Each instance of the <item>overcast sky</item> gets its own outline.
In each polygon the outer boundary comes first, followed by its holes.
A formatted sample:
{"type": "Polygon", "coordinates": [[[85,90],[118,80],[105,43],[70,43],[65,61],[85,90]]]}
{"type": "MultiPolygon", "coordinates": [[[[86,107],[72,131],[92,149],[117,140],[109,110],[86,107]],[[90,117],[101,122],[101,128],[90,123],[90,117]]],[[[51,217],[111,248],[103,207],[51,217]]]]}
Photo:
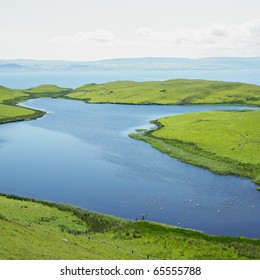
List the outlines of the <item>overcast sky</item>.
{"type": "Polygon", "coordinates": [[[4,0],[0,0],[0,59],[21,58],[70,60],[96,60],[114,58],[137,57],[189,57],[194,58],[214,56],[260,56],[260,0],[138,0],[4,0]]]}

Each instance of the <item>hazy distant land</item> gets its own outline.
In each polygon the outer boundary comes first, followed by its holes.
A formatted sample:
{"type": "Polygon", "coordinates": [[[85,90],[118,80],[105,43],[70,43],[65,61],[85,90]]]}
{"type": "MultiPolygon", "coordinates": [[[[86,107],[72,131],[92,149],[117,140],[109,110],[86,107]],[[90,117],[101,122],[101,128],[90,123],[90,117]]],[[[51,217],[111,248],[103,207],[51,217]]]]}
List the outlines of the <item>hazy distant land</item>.
{"type": "Polygon", "coordinates": [[[0,59],[0,71],[68,71],[105,70],[161,70],[159,71],[168,70],[221,70],[260,69],[260,57],[250,57],[246,58],[236,57],[212,57],[208,58],[193,59],[185,58],[137,58],[115,59],[96,61],[88,61],[84,62],[74,61],[44,60],[14,59],[0,59]]]}

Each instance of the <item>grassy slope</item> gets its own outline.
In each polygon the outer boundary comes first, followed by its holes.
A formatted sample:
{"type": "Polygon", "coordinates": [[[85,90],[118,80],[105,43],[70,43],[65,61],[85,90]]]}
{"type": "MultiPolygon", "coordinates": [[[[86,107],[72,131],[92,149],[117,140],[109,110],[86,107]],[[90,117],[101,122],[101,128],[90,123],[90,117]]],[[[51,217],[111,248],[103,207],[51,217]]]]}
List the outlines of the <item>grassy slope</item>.
{"type": "Polygon", "coordinates": [[[0,86],[0,124],[15,121],[19,121],[23,120],[34,119],[45,114],[42,111],[25,108],[21,106],[16,105],[16,104],[27,100],[32,98],[45,97],[62,97],[72,91],[71,89],[63,88],[58,87],[54,85],[42,85],[37,87],[25,90],[16,90],[10,89],[0,86]]]}
{"type": "Polygon", "coordinates": [[[0,259],[148,259],[173,259],[260,259],[260,240],[252,239],[209,236],[196,231],[182,229],[143,221],[133,222],[89,212],[70,206],[47,203],[34,202],[16,197],[12,199],[5,196],[0,196],[0,259]]]}
{"type": "Polygon", "coordinates": [[[10,89],[0,86],[0,102],[1,106],[0,117],[0,123],[28,119],[32,119],[43,115],[45,113],[38,110],[26,109],[28,111],[20,110],[20,106],[16,106],[17,103],[33,98],[46,97],[52,97],[56,98],[60,97],[76,99],[91,102],[126,103],[137,104],[235,104],[260,106],[260,86],[239,83],[235,83],[215,81],[175,79],[162,82],[140,82],[126,81],[112,82],[104,84],[89,84],[74,90],[67,88],[61,88],[54,85],[43,85],[25,90],[16,90],[10,89]],[[13,105],[13,107],[7,107],[4,105],[13,105]]]}
{"type": "Polygon", "coordinates": [[[215,172],[222,174],[233,174],[249,178],[260,184],[260,111],[224,111],[222,112],[217,112],[195,113],[168,117],[158,120],[159,126],[158,130],[135,134],[130,134],[131,137],[149,142],[155,147],[168,154],[189,163],[213,170],[215,172]]]}
{"type": "Polygon", "coordinates": [[[50,97],[54,98],[63,97],[67,94],[73,91],[69,88],[62,88],[55,85],[51,85],[45,84],[47,85],[42,85],[32,88],[22,91],[30,96],[28,97],[31,98],[37,98],[46,97],[50,97]]]}
{"type": "Polygon", "coordinates": [[[70,98],[83,100],[92,103],[117,103],[140,104],[238,104],[260,106],[260,86],[241,83],[199,80],[175,79],[176,80],[145,82],[121,81],[102,84],[88,84],[77,89],[68,95],[70,98]]]}

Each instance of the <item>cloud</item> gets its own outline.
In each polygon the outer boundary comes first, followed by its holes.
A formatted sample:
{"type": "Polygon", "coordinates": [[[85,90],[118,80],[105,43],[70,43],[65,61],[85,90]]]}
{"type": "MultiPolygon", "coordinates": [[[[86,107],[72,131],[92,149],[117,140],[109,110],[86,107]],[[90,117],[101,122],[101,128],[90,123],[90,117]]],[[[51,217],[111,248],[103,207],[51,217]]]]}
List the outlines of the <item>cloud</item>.
{"type": "Polygon", "coordinates": [[[249,23],[244,24],[244,28],[249,31],[252,35],[254,34],[259,36],[260,34],[260,19],[258,19],[251,22],[247,22],[249,23]]]}
{"type": "Polygon", "coordinates": [[[100,29],[90,32],[79,32],[73,36],[61,36],[53,38],[52,41],[56,43],[71,44],[79,44],[98,43],[108,43],[113,42],[115,38],[114,34],[110,31],[105,29],[100,29]]]}
{"type": "Polygon", "coordinates": [[[217,55],[245,55],[250,54],[258,56],[260,55],[260,50],[258,46],[260,45],[260,18],[251,22],[239,25],[234,25],[226,26],[219,23],[214,23],[207,27],[197,28],[177,28],[169,32],[161,32],[145,28],[137,30],[137,35],[142,44],[152,47],[156,46],[169,51],[170,46],[173,53],[182,53],[186,56],[199,56],[204,54],[212,56],[217,55]]]}
{"type": "Polygon", "coordinates": [[[226,27],[225,26],[218,23],[215,23],[211,25],[208,29],[209,33],[214,36],[219,37],[227,37],[228,35],[228,31],[226,27]]]}
{"type": "Polygon", "coordinates": [[[149,28],[144,27],[139,29],[138,29],[136,33],[137,33],[137,35],[141,38],[146,38],[151,36],[151,34],[152,36],[154,32],[153,30],[149,28]]]}
{"type": "Polygon", "coordinates": [[[207,27],[199,28],[177,28],[169,32],[165,32],[155,31],[151,29],[147,28],[141,28],[137,31],[137,35],[143,40],[153,40],[158,42],[160,40],[161,43],[178,44],[184,44],[187,42],[192,45],[193,44],[200,44],[201,46],[210,44],[214,45],[224,41],[229,44],[234,45],[241,42],[250,40],[253,41],[258,41],[260,38],[260,19],[254,21],[240,25],[236,25],[226,26],[218,23],[214,23],[207,27]]]}
{"type": "Polygon", "coordinates": [[[218,23],[214,23],[208,26],[197,28],[177,28],[167,31],[156,30],[148,27],[142,27],[136,30],[135,33],[129,34],[125,33],[124,37],[116,36],[112,31],[105,29],[100,29],[92,31],[80,32],[72,36],[62,36],[53,38],[52,43],[70,46],[84,46],[84,51],[89,50],[98,53],[102,53],[107,52],[107,57],[117,57],[118,53],[122,57],[145,56],[165,56],[172,57],[176,56],[189,57],[224,56],[260,56],[260,18],[253,21],[238,25],[225,25],[218,23]]]}

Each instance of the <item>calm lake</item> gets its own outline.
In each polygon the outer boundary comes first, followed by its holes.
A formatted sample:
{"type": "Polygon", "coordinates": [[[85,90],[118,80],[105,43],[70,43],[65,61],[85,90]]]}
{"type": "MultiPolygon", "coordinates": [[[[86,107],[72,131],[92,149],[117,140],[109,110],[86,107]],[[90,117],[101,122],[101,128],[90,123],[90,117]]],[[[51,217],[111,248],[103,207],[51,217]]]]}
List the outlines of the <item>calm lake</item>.
{"type": "Polygon", "coordinates": [[[36,72],[38,71],[30,72],[0,72],[0,85],[12,88],[28,88],[42,84],[54,84],[63,87],[67,87],[74,88],[79,87],[87,83],[103,83],[112,81],[125,80],[143,81],[160,80],[172,79],[176,78],[197,79],[218,80],[234,82],[242,82],[260,85],[260,69],[248,69],[234,70],[230,69],[208,70],[209,71],[201,70],[164,70],[160,71],[156,70],[135,71],[137,70],[119,71],[111,70],[104,71],[86,71],[82,72],[78,71],[74,72],[60,72],[54,71],[36,72]]]}
{"type": "Polygon", "coordinates": [[[179,161],[153,148],[148,144],[128,137],[136,128],[145,128],[150,126],[149,121],[164,116],[192,112],[231,109],[242,109],[246,107],[202,106],[159,106],[105,105],[87,104],[77,101],[49,99],[36,99],[25,102],[25,106],[41,109],[49,113],[42,118],[32,121],[13,123],[0,126],[0,192],[72,204],[92,210],[131,219],[141,218],[145,214],[145,219],[183,227],[201,230],[207,233],[222,235],[256,237],[260,238],[260,192],[255,191],[256,185],[247,180],[232,176],[221,176],[200,168],[179,161]]]}

